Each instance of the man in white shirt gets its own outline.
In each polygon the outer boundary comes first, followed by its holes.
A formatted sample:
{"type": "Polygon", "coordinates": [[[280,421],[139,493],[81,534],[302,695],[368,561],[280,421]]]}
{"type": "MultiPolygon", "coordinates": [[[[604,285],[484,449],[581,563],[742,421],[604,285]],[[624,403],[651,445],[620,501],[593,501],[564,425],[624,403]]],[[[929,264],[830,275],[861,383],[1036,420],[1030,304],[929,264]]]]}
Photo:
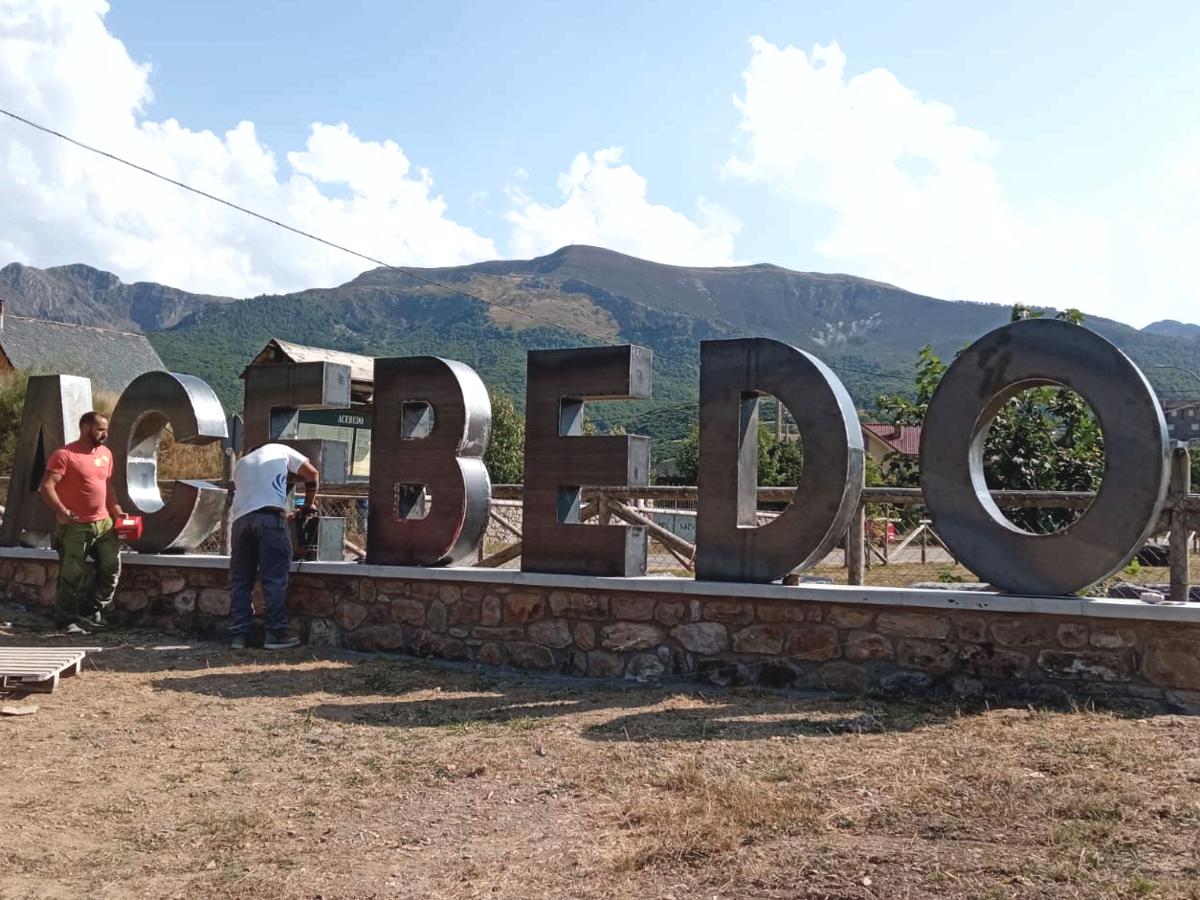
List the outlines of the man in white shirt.
{"type": "Polygon", "coordinates": [[[267,608],[265,649],[280,650],[298,646],[300,641],[289,633],[286,604],[289,567],[293,557],[287,498],[289,472],[305,481],[305,502],[299,513],[302,519],[312,513],[319,480],[317,469],[299,452],[282,444],[266,443],[238,459],[233,474],[234,493],[231,511],[231,606],[229,631],[232,635],[231,649],[244,649],[252,618],[252,594],[256,578],[261,580],[267,608]]]}

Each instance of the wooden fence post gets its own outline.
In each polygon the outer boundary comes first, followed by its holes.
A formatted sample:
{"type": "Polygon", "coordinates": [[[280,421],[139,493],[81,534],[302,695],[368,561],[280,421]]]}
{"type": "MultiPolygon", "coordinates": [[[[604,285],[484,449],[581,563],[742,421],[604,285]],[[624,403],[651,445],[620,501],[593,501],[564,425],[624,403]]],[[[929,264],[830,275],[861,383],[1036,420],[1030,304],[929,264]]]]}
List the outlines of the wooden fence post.
{"type": "Polygon", "coordinates": [[[1170,536],[1169,545],[1170,567],[1170,596],[1172,601],[1185,602],[1189,599],[1190,587],[1189,560],[1189,536],[1187,516],[1187,497],[1191,489],[1191,465],[1189,448],[1187,442],[1177,442],[1173,449],[1171,461],[1171,478],[1169,491],[1170,505],[1170,536]]]}

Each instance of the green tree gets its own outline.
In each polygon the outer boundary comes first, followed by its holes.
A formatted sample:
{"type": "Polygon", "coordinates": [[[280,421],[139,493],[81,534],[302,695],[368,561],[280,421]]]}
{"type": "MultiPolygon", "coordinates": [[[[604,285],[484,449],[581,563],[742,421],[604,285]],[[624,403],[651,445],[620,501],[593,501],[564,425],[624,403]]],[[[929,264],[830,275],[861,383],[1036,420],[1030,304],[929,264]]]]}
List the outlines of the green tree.
{"type": "MultiPolygon", "coordinates": [[[[797,484],[803,467],[803,447],[800,441],[777,441],[769,429],[761,425],[758,429],[758,484],[763,487],[784,486],[793,486],[797,484]]],[[[681,443],[675,459],[679,472],[678,479],[682,484],[693,485],[697,484],[699,461],[698,426],[693,426],[681,443]]]]}
{"type": "Polygon", "coordinates": [[[21,372],[10,372],[0,376],[0,474],[8,475],[11,470],[28,382],[28,374],[21,372]]]}
{"type": "Polygon", "coordinates": [[[523,482],[525,428],[523,419],[510,398],[504,395],[494,393],[490,395],[492,410],[492,426],[490,440],[484,456],[484,460],[493,484],[518,484],[523,482]]]}
{"type": "MultiPolygon", "coordinates": [[[[1075,392],[1059,387],[1040,387],[1026,390],[1010,399],[1000,410],[989,429],[984,452],[985,477],[991,489],[1079,491],[1097,490],[1103,475],[1105,457],[1102,432],[1090,406],[1075,392]]],[[[882,416],[900,424],[918,424],[923,421],[928,404],[946,367],[928,345],[919,353],[913,395],[882,395],[876,405],[882,416]]],[[[1070,523],[1076,514],[1066,510],[1021,509],[1007,511],[1013,523],[1035,533],[1057,530],[1070,523]]],[[[885,462],[883,477],[885,484],[900,486],[919,485],[918,460],[892,455],[885,462]]],[[[1042,313],[1019,304],[1012,308],[1012,321],[1041,317],[1042,313]]],[[[1081,325],[1084,316],[1076,309],[1060,311],[1055,318],[1081,325]]]]}

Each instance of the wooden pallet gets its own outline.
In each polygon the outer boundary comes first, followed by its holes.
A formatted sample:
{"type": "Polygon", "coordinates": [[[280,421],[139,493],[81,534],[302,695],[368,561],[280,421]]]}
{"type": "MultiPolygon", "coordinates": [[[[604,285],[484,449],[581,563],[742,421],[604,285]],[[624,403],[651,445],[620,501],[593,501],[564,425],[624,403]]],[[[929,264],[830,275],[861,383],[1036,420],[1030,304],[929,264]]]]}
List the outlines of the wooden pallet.
{"type": "Polygon", "coordinates": [[[0,647],[0,689],[13,691],[50,692],[58,685],[59,678],[77,674],[82,670],[82,662],[88,651],[74,648],[34,647],[0,647]]]}

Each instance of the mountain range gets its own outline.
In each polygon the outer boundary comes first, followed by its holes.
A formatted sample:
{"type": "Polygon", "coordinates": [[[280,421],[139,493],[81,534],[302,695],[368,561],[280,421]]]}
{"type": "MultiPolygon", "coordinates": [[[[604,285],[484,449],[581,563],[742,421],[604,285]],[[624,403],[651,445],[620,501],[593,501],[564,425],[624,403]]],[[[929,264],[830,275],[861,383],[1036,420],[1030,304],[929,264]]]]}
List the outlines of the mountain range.
{"type": "MultiPolygon", "coordinates": [[[[39,269],[13,263],[0,270],[0,296],[12,314],[144,332],[171,369],[206,377],[230,408],[241,407],[240,371],[271,337],[369,355],[436,354],[474,365],[489,386],[523,401],[524,355],[527,349],[633,342],[655,350],[655,401],[598,406],[597,419],[665,438],[678,438],[695,419],[699,341],[714,338],[768,335],[817,354],[838,373],[860,406],[869,409],[878,393],[910,390],[917,349],[928,343],[944,358],[1010,319],[1010,306],[938,299],[850,275],[798,272],[767,264],[725,268],[684,267],[660,264],[590,246],[572,245],[536,259],[492,261],[450,268],[373,269],[338,287],[241,299],[195,294],[153,283],[124,284],[114,275],[81,264],[39,269]]],[[[1165,395],[1195,393],[1200,386],[1179,369],[1200,370],[1200,326],[1160,321],[1140,331],[1116,321],[1087,317],[1086,325],[1114,342],[1139,363],[1165,395]]]]}

